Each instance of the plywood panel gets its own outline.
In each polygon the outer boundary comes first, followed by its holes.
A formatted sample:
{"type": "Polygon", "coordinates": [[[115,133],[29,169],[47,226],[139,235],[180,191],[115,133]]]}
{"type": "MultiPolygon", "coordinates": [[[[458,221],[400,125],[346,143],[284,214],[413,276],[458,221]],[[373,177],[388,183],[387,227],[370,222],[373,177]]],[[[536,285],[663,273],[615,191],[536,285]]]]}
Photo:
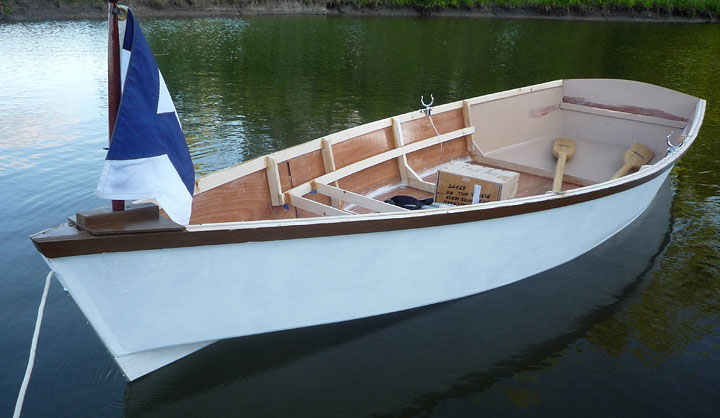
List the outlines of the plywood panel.
{"type": "Polygon", "coordinates": [[[550,135],[560,136],[562,120],[562,114],[560,108],[562,97],[562,89],[558,87],[525,94],[518,95],[492,101],[480,103],[470,106],[470,114],[476,129],[474,137],[475,143],[485,154],[535,137],[550,135]]]}
{"type": "MultiPolygon", "coordinates": [[[[288,210],[281,206],[275,207],[271,206],[266,170],[261,170],[202,193],[195,196],[193,200],[193,208],[191,220],[191,224],[207,223],[245,221],[267,219],[279,219],[294,218],[298,215],[294,209],[288,210]]],[[[282,187],[289,187],[286,164],[279,164],[278,168],[281,173],[281,183],[285,183],[282,187]]]]}
{"type": "MultiPolygon", "coordinates": [[[[322,150],[317,150],[292,159],[287,161],[291,177],[292,187],[308,182],[321,175],[325,174],[325,166],[322,155],[322,150]]],[[[303,197],[325,204],[330,205],[330,199],[326,196],[321,195],[317,193],[303,195],[303,197]]],[[[311,212],[296,208],[298,218],[314,217],[319,216],[311,212]]]]}
{"type": "Polygon", "coordinates": [[[661,87],[640,82],[625,80],[599,79],[577,79],[575,80],[565,80],[563,84],[563,93],[567,102],[602,107],[615,110],[670,119],[687,121],[692,118],[698,98],[661,87]],[[658,104],[662,104],[663,109],[658,109],[658,104]]]}
{"type": "Polygon", "coordinates": [[[336,170],[341,168],[394,148],[394,139],[391,126],[389,127],[365,134],[341,143],[334,144],[332,148],[335,161],[336,170]]]}
{"type": "MultiPolygon", "coordinates": [[[[431,123],[429,118],[425,117],[419,119],[403,123],[402,125],[403,139],[405,145],[432,137],[437,136],[437,134],[431,123]]],[[[458,109],[432,115],[432,120],[439,133],[442,134],[461,129],[465,127],[463,113],[462,109],[458,109]]]]}
{"type": "Polygon", "coordinates": [[[450,161],[456,159],[466,158],[468,154],[466,137],[461,137],[447,142],[440,145],[436,145],[420,150],[411,153],[407,155],[408,163],[417,173],[423,173],[428,169],[450,161]]]}
{"type": "Polygon", "coordinates": [[[338,181],[340,188],[360,194],[365,194],[378,188],[391,184],[398,184],[401,180],[398,168],[397,161],[394,159],[376,165],[344,178],[338,181]]]}
{"type": "Polygon", "coordinates": [[[286,160],[285,162],[278,163],[278,169],[280,178],[281,186],[281,190],[284,191],[288,190],[292,188],[292,182],[290,177],[289,164],[286,160]]]}
{"type": "Polygon", "coordinates": [[[639,142],[648,147],[656,154],[651,163],[655,163],[665,156],[667,146],[666,139],[670,131],[674,132],[671,141],[676,144],[681,142],[680,136],[682,132],[681,129],[651,124],[635,121],[615,118],[568,110],[563,110],[563,134],[570,138],[576,138],[580,140],[590,140],[620,147],[620,156],[613,156],[617,161],[622,161],[622,153],[635,143],[639,142]]]}
{"type": "Polygon", "coordinates": [[[325,169],[321,150],[317,150],[292,159],[288,160],[290,176],[291,176],[293,188],[294,187],[307,182],[321,175],[325,174],[325,169]]]}

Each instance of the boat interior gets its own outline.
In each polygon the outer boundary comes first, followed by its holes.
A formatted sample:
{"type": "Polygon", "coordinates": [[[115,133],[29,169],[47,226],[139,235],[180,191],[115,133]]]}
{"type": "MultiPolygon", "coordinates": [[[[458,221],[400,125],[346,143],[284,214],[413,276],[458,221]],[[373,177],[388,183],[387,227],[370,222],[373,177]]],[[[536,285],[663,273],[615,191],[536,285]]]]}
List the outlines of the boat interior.
{"type": "Polygon", "coordinates": [[[699,99],[664,88],[632,81],[589,79],[585,80],[561,80],[478,97],[435,107],[430,112],[416,111],[345,130],[221,170],[197,179],[190,224],[200,224],[348,215],[383,212],[397,212],[408,210],[384,201],[390,197],[404,195],[422,199],[435,197],[437,172],[457,162],[503,170],[520,174],[514,198],[553,193],[553,179],[558,161],[552,150],[558,138],[572,139],[576,147],[566,162],[560,193],[610,180],[624,164],[627,152],[636,143],[651,150],[643,164],[652,165],[664,158],[669,144],[681,144],[696,113],[699,99]]]}

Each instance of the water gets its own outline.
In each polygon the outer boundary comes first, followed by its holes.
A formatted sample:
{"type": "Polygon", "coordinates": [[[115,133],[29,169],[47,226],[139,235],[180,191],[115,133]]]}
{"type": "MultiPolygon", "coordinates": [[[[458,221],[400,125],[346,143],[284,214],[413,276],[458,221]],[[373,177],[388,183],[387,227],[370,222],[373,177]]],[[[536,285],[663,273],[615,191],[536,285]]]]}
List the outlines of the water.
{"type": "MultiPolygon", "coordinates": [[[[431,94],[441,103],[560,78],[607,77],[635,79],[680,90],[709,101],[704,125],[692,149],[683,157],[647,214],[619,236],[572,263],[511,286],[447,304],[378,318],[234,340],[215,345],[133,384],[127,384],[104,347],[56,280],[51,287],[34,371],[23,411],[25,417],[132,416],[333,416],[419,417],[510,416],[714,416],[720,407],[720,174],[716,168],[720,162],[720,86],[720,26],[506,20],[288,17],[230,19],[147,20],[139,17],[176,103],[199,175],[347,127],[420,108],[418,96],[431,94]]],[[[10,416],[22,378],[44,278],[48,269],[27,238],[30,234],[59,223],[76,211],[106,204],[93,196],[107,141],[106,38],[104,22],[45,22],[0,25],[0,227],[4,238],[0,258],[0,416],[10,416]]]]}

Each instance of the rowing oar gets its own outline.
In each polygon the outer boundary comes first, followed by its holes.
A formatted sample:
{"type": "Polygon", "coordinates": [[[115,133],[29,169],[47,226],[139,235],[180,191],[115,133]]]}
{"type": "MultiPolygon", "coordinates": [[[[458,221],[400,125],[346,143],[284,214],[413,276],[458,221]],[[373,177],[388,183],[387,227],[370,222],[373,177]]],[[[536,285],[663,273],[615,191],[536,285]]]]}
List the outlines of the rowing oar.
{"type": "Polygon", "coordinates": [[[632,169],[638,170],[641,166],[646,164],[654,157],[654,153],[647,147],[637,142],[626,151],[623,158],[624,164],[610,179],[615,179],[624,176],[632,169]]]}
{"type": "Polygon", "coordinates": [[[576,141],[571,139],[563,138],[556,138],[554,142],[552,151],[553,155],[559,161],[557,161],[552,190],[554,192],[560,192],[562,184],[566,160],[570,159],[574,154],[576,146],[576,141]]]}

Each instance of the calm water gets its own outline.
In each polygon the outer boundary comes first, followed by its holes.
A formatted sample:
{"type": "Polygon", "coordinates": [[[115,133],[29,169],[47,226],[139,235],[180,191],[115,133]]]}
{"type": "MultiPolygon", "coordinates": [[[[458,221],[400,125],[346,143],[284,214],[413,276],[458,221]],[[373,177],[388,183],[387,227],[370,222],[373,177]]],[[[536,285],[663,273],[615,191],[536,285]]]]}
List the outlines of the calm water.
{"type": "MultiPolygon", "coordinates": [[[[500,290],[433,307],[378,318],[222,342],[133,384],[128,384],[80,312],[56,281],[51,286],[34,372],[23,409],[24,417],[173,416],[325,417],[616,416],[717,416],[720,406],[720,171],[720,26],[493,20],[292,17],[141,21],[180,113],[198,175],[351,126],[419,108],[419,96],[433,93],[439,103],[560,78],[607,77],[636,79],[677,89],[708,100],[708,110],[698,140],[677,166],[650,210],[627,230],[594,251],[562,267],[500,290]]],[[[106,145],[106,35],[103,21],[0,25],[0,230],[3,238],[0,266],[0,416],[11,416],[24,371],[44,277],[48,269],[26,237],[61,222],[76,211],[106,204],[93,196],[106,145]]]]}

